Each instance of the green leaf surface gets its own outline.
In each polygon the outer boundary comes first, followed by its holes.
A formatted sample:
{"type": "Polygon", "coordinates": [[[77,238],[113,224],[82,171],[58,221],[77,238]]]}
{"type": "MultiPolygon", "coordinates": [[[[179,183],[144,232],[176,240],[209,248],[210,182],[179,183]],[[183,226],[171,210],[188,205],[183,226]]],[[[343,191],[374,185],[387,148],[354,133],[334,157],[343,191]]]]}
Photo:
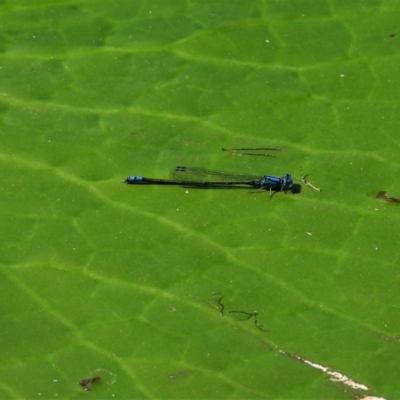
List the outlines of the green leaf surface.
{"type": "Polygon", "coordinates": [[[0,234],[0,399],[98,398],[201,399],[359,399],[369,395],[389,399],[399,398],[399,271],[400,205],[374,197],[380,190],[395,198],[400,197],[399,174],[400,4],[394,0],[196,1],[13,0],[0,2],[0,161],[2,170],[0,234]],[[164,179],[177,164],[256,175],[292,173],[302,190],[296,194],[276,193],[271,199],[262,191],[184,188],[177,186],[123,185],[120,180],[133,175],[164,179]],[[282,147],[273,157],[236,156],[219,148],[282,147]],[[323,192],[317,192],[299,180],[303,172],[323,192]],[[78,382],[97,376],[101,379],[88,385],[90,395],[78,382]]]}

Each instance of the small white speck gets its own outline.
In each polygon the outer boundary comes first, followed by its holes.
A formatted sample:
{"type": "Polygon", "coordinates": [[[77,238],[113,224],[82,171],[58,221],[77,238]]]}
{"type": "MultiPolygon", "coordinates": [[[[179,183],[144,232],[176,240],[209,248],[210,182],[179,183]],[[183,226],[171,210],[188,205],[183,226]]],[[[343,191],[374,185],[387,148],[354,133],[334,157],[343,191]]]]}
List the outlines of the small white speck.
{"type": "Polygon", "coordinates": [[[340,77],[342,78],[346,75],[343,74],[341,74],[340,77]]]}
{"type": "Polygon", "coordinates": [[[312,236],[312,233],[308,232],[306,232],[307,235],[312,236]]]}
{"type": "Polygon", "coordinates": [[[264,40],[268,43],[271,41],[268,40],[264,40]]]}

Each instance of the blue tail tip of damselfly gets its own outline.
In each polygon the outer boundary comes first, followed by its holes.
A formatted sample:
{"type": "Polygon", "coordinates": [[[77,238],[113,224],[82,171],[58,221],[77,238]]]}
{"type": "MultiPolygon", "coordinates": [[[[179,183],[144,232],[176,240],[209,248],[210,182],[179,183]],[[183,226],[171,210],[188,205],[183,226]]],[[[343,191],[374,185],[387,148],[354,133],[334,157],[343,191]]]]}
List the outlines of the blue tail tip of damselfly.
{"type": "Polygon", "coordinates": [[[125,179],[121,181],[124,183],[129,184],[142,183],[143,181],[143,177],[139,176],[130,176],[125,179]]]}

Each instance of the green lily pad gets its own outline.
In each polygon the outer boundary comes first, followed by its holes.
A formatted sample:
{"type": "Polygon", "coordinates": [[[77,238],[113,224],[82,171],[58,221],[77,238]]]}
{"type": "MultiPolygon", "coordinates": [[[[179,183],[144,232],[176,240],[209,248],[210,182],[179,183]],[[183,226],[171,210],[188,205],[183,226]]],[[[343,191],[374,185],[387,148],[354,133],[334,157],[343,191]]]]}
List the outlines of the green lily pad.
{"type": "Polygon", "coordinates": [[[393,1],[309,1],[281,2],[205,1],[194,4],[183,1],[80,1],[17,0],[1,2],[0,63],[0,160],[2,167],[0,239],[0,351],[0,398],[81,398],[90,394],[98,398],[231,399],[349,399],[366,397],[397,398],[399,342],[397,263],[400,207],[389,198],[399,198],[398,173],[399,14],[400,5],[393,1]],[[125,185],[120,182],[128,176],[166,178],[177,164],[260,176],[292,174],[301,190],[296,194],[246,189],[202,189],[155,185],[125,185]],[[222,152],[221,148],[274,147],[283,150],[260,152],[271,157],[222,152]],[[388,197],[374,197],[383,190],[388,197]]]}

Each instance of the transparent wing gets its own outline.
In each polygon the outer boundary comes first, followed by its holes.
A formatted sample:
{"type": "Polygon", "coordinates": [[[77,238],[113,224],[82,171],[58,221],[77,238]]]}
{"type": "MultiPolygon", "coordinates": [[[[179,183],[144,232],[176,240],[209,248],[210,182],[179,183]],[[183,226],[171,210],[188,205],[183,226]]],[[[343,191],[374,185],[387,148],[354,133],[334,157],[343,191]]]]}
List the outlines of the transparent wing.
{"type": "Polygon", "coordinates": [[[178,166],[173,169],[171,173],[172,178],[176,180],[189,181],[200,182],[205,181],[214,182],[241,182],[254,181],[260,179],[260,176],[249,175],[239,174],[235,174],[217,171],[211,171],[206,169],[200,168],[188,167],[182,166],[178,166]]]}

